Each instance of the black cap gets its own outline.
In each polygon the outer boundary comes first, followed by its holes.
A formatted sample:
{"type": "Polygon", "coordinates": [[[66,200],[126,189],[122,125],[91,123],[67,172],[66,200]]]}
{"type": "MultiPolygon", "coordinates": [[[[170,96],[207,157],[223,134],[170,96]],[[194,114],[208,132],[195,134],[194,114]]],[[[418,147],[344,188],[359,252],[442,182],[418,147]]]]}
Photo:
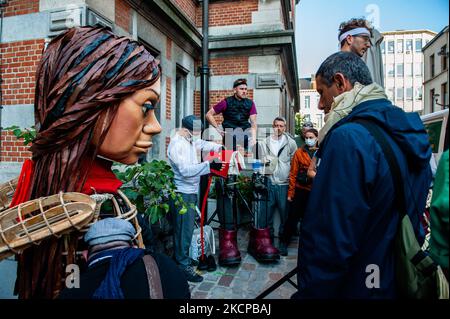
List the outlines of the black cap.
{"type": "Polygon", "coordinates": [[[198,126],[200,123],[200,130],[203,130],[203,124],[200,119],[200,118],[194,115],[188,115],[182,119],[182,127],[187,129],[190,131],[194,131],[194,124],[196,129],[198,130],[199,126],[198,126]]]}

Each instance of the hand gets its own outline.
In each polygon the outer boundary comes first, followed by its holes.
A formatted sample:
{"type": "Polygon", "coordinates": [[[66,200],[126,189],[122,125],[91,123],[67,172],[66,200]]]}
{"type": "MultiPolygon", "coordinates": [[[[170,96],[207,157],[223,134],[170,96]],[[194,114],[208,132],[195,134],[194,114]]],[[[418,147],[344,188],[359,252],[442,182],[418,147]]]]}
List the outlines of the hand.
{"type": "Polygon", "coordinates": [[[219,134],[223,137],[225,135],[225,131],[223,129],[221,125],[216,126],[215,128],[219,134]]]}
{"type": "Polygon", "coordinates": [[[218,171],[222,170],[225,166],[225,163],[221,161],[217,158],[214,158],[209,161],[210,165],[210,169],[218,171]]]}
{"type": "Polygon", "coordinates": [[[294,200],[292,198],[288,196],[287,199],[290,203],[291,202],[294,200]]]}

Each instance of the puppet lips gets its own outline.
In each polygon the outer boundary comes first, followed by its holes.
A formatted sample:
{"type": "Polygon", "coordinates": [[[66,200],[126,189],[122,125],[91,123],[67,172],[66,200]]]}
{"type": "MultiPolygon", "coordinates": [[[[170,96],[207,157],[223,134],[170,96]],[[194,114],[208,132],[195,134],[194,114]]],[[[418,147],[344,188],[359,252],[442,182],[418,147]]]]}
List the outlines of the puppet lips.
{"type": "Polygon", "coordinates": [[[137,141],[135,144],[136,147],[140,148],[147,149],[151,147],[152,147],[153,143],[150,141],[137,141]]]}

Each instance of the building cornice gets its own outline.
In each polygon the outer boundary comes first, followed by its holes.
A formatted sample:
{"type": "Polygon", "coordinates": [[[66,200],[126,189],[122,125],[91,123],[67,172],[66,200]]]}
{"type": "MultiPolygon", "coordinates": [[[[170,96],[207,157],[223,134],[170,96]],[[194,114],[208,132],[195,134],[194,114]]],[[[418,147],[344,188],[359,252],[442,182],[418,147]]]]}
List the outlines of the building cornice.
{"type": "Polygon", "coordinates": [[[446,26],[432,39],[422,48],[422,52],[423,52],[428,48],[444,34],[449,32],[448,31],[449,26],[446,26]]]}
{"type": "Polygon", "coordinates": [[[175,4],[170,1],[158,0],[127,0],[131,7],[144,17],[151,23],[168,36],[181,48],[190,54],[195,55],[200,54],[203,35],[199,31],[194,24],[175,4]]]}
{"type": "Polygon", "coordinates": [[[423,82],[423,85],[427,84],[435,80],[443,74],[447,73],[449,72],[448,68],[447,70],[444,70],[434,76],[434,77],[423,82]]]}
{"type": "Polygon", "coordinates": [[[422,29],[424,30],[406,30],[388,31],[380,33],[384,36],[389,35],[395,35],[412,34],[420,34],[425,33],[433,36],[437,35],[435,34],[437,33],[430,30],[422,29]]]}

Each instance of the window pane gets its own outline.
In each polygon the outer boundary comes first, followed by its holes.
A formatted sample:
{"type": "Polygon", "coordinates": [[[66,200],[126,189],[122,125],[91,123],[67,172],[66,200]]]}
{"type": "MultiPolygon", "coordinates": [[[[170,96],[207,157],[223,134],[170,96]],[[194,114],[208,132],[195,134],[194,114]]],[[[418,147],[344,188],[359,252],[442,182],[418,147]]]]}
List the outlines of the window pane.
{"type": "Polygon", "coordinates": [[[305,96],[305,109],[309,109],[310,107],[310,96],[305,96]]]}
{"type": "Polygon", "coordinates": [[[406,51],[412,51],[412,39],[407,39],[406,42],[406,51]]]}
{"type": "Polygon", "coordinates": [[[395,73],[394,66],[394,64],[389,64],[388,63],[387,68],[388,77],[394,77],[395,73]]]}
{"type": "Polygon", "coordinates": [[[403,87],[399,87],[401,88],[397,88],[396,100],[403,100],[404,96],[403,91],[403,87]]]}
{"type": "Polygon", "coordinates": [[[408,87],[407,89],[406,87],[406,100],[413,100],[413,89],[412,87],[408,87]]]}
{"type": "Polygon", "coordinates": [[[384,54],[385,52],[385,44],[384,40],[381,44],[380,49],[381,47],[381,53],[384,54]]]}
{"type": "Polygon", "coordinates": [[[411,63],[407,63],[406,66],[406,71],[405,69],[406,75],[407,76],[411,77],[413,74],[413,64],[411,63]]]}
{"type": "Polygon", "coordinates": [[[394,41],[389,41],[388,44],[388,53],[394,53],[394,41]]]}
{"type": "Polygon", "coordinates": [[[421,52],[422,46],[422,39],[416,39],[415,42],[415,48],[416,50],[414,51],[418,52],[421,52]]]}
{"type": "Polygon", "coordinates": [[[422,100],[422,87],[417,87],[415,90],[415,96],[416,100],[422,100]]]}
{"type": "Polygon", "coordinates": [[[416,77],[421,77],[422,75],[422,63],[415,63],[414,66],[414,73],[416,77]]]}
{"type": "Polygon", "coordinates": [[[403,77],[404,75],[404,65],[403,63],[399,63],[398,65],[397,63],[397,77],[403,77]]]}
{"type": "Polygon", "coordinates": [[[394,100],[394,88],[388,88],[387,93],[388,99],[390,100],[394,100]]]}
{"type": "Polygon", "coordinates": [[[397,53],[403,53],[403,39],[398,39],[397,42],[397,53]]]}

